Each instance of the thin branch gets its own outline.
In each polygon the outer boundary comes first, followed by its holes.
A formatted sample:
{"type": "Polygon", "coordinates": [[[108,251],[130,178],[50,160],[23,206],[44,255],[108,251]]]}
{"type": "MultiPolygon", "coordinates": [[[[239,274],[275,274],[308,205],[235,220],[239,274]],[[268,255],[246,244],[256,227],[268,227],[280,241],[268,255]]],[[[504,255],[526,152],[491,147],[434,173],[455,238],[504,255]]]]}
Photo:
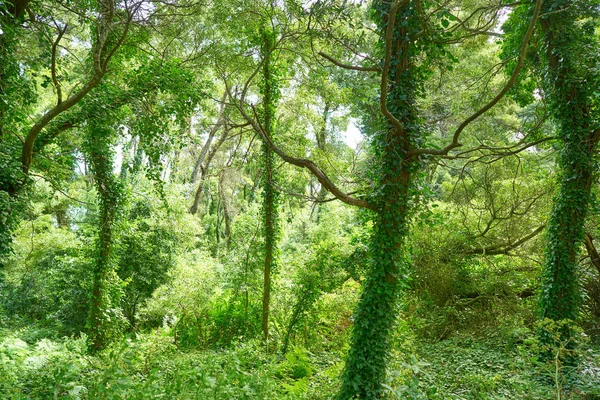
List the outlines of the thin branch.
{"type": "Polygon", "coordinates": [[[505,245],[495,246],[488,248],[484,248],[472,250],[467,252],[467,254],[495,255],[509,255],[510,251],[515,249],[536,236],[545,229],[546,225],[544,224],[534,230],[534,231],[511,244],[505,245]]]}
{"type": "Polygon", "coordinates": [[[66,197],[74,201],[88,206],[92,206],[94,204],[87,202],[83,201],[75,198],[69,195],[60,189],[57,183],[49,178],[45,177],[45,176],[33,173],[30,173],[31,177],[32,176],[38,177],[46,181],[51,184],[52,188],[66,197]]]}
{"type": "Polygon", "coordinates": [[[474,121],[493,107],[499,102],[514,85],[523,66],[529,42],[535,28],[540,12],[543,0],[537,0],[534,10],[533,16],[522,42],[517,64],[509,80],[504,87],[492,100],[461,123],[454,133],[452,142],[442,149],[432,149],[422,148],[409,150],[408,155],[422,155],[426,154],[439,156],[448,154],[453,149],[460,146],[459,139],[462,132],[470,123],[474,121]]]}
{"type": "Polygon", "coordinates": [[[57,24],[58,34],[56,40],[52,43],[51,52],[51,77],[57,93],[57,104],[62,104],[62,89],[59,82],[58,82],[56,70],[56,53],[57,47],[60,41],[67,30],[68,24],[65,24],[64,28],[60,29],[57,24]]]}
{"type": "Polygon", "coordinates": [[[585,244],[588,255],[591,261],[594,266],[598,271],[600,274],[600,256],[598,252],[593,243],[593,239],[591,235],[590,234],[586,232],[585,237],[585,244]]]}
{"type": "Polygon", "coordinates": [[[318,52],[319,55],[324,58],[328,60],[332,63],[337,66],[345,69],[366,72],[380,72],[381,70],[380,68],[376,67],[364,67],[347,64],[345,64],[322,52],[318,52]]]}
{"type": "Polygon", "coordinates": [[[340,190],[318,166],[312,161],[308,159],[292,157],[286,153],[274,143],[261,125],[257,116],[256,109],[252,106],[254,117],[251,117],[246,111],[244,106],[243,99],[238,100],[234,98],[229,87],[226,83],[227,92],[241,114],[261,137],[266,144],[280,157],[286,162],[295,166],[308,169],[326,189],[332,193],[337,198],[343,202],[355,206],[375,210],[374,206],[365,200],[355,198],[340,190]]]}

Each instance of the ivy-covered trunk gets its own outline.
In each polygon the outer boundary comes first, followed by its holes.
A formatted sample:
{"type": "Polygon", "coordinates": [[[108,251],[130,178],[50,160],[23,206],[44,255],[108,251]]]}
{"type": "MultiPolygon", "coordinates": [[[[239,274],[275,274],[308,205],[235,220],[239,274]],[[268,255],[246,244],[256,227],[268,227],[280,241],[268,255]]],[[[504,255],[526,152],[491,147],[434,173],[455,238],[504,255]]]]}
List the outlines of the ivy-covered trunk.
{"type": "Polygon", "coordinates": [[[377,189],[370,200],[376,208],[370,249],[372,260],[355,317],[353,334],[339,398],[344,400],[353,398],[372,399],[381,397],[386,375],[386,369],[393,329],[398,315],[398,300],[402,291],[407,285],[407,276],[409,265],[405,252],[406,239],[409,231],[410,193],[411,180],[416,166],[416,160],[407,156],[407,152],[419,133],[415,103],[417,84],[411,53],[412,49],[411,34],[414,30],[413,9],[408,2],[398,8],[386,0],[374,4],[387,53],[389,69],[384,67],[385,80],[381,90],[386,92],[381,98],[381,108],[387,120],[384,127],[375,130],[372,141],[375,158],[373,174],[377,189]],[[391,22],[394,32],[384,33],[391,22]]]}
{"type": "Polygon", "coordinates": [[[544,89],[549,100],[550,109],[558,126],[558,136],[562,143],[559,158],[559,189],[554,201],[548,225],[546,257],[540,302],[542,318],[549,318],[553,320],[577,319],[581,298],[580,285],[577,274],[578,259],[584,237],[584,224],[591,200],[591,186],[595,179],[597,170],[595,155],[600,132],[597,111],[593,99],[598,86],[598,76],[591,67],[599,62],[593,23],[584,21],[581,12],[587,8],[575,1],[563,0],[545,2],[540,19],[545,49],[545,64],[542,73],[544,80],[544,89]]]}
{"type": "MultiPolygon", "coordinates": [[[[264,229],[264,255],[262,321],[263,340],[267,341],[269,337],[269,322],[271,287],[271,274],[276,265],[276,257],[278,234],[278,214],[279,196],[276,186],[278,181],[277,172],[275,168],[275,155],[267,143],[263,143],[263,168],[264,172],[263,187],[263,204],[262,208],[264,229]]],[[[264,59],[263,70],[263,80],[261,90],[263,97],[262,123],[266,134],[271,137],[274,131],[275,111],[279,93],[272,55],[275,43],[275,32],[264,29],[262,51],[264,59]]]]}
{"type": "Polygon", "coordinates": [[[90,346],[93,353],[106,347],[108,338],[115,327],[111,325],[117,323],[109,317],[112,306],[116,301],[114,297],[114,281],[116,276],[111,255],[112,251],[115,219],[121,192],[120,184],[113,172],[112,138],[113,133],[111,128],[95,126],[90,129],[85,142],[85,147],[94,178],[94,182],[98,193],[99,205],[99,216],[98,221],[99,227],[93,271],[93,285],[89,319],[89,332],[90,346]]]}

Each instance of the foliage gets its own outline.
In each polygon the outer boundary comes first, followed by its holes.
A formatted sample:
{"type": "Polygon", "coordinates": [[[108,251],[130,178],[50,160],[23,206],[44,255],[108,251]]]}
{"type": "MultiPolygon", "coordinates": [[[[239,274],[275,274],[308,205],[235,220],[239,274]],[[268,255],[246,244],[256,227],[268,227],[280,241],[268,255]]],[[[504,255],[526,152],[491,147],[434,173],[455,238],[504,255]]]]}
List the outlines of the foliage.
{"type": "Polygon", "coordinates": [[[389,399],[592,399],[600,396],[600,341],[597,177],[599,8],[597,0],[504,2],[463,0],[443,3],[427,0],[221,1],[217,2],[81,1],[14,0],[0,5],[0,398],[147,399],[389,399]]]}

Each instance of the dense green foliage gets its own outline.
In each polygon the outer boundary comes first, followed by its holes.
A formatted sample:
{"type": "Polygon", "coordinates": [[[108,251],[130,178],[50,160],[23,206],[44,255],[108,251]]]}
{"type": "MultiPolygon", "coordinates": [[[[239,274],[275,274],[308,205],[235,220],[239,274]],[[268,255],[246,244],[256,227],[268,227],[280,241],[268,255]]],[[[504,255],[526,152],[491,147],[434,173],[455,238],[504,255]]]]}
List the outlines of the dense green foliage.
{"type": "Polygon", "coordinates": [[[600,277],[597,143],[600,138],[600,33],[597,1],[575,0],[480,1],[376,0],[371,2],[238,0],[195,2],[17,0],[0,4],[0,398],[15,399],[600,399],[600,277]]]}

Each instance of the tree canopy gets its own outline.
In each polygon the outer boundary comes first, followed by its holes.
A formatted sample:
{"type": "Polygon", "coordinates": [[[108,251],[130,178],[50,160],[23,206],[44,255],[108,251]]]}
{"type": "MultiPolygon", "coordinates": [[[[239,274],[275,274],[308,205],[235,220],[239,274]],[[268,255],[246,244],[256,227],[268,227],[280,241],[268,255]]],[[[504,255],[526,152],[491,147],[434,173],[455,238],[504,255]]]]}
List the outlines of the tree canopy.
{"type": "Polygon", "coordinates": [[[600,395],[600,263],[596,240],[600,233],[598,206],[598,142],[600,138],[600,2],[596,0],[446,0],[252,0],[14,0],[0,3],[0,396],[6,398],[387,399],[567,399],[592,399],[600,395]]]}

